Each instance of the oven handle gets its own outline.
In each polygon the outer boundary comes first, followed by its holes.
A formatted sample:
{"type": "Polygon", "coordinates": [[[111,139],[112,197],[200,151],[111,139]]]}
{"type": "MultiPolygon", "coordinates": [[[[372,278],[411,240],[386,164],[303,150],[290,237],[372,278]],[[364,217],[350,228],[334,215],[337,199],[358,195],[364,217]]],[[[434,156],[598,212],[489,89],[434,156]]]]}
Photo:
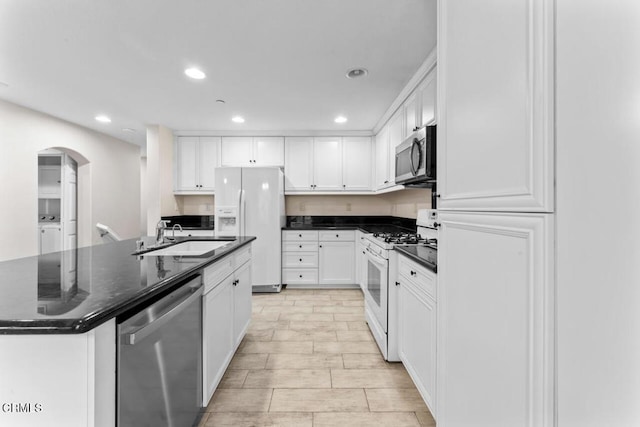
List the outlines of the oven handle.
{"type": "Polygon", "coordinates": [[[366,250],[368,254],[368,258],[370,259],[377,264],[382,266],[386,269],[386,260],[373,252],[368,248],[366,248],[366,250]]]}
{"type": "Polygon", "coordinates": [[[190,286],[191,293],[169,308],[166,312],[162,313],[159,317],[131,332],[122,335],[121,343],[125,345],[135,345],[154,332],[163,326],[188,307],[195,300],[199,299],[203,293],[203,286],[199,283],[195,286],[190,286]]]}

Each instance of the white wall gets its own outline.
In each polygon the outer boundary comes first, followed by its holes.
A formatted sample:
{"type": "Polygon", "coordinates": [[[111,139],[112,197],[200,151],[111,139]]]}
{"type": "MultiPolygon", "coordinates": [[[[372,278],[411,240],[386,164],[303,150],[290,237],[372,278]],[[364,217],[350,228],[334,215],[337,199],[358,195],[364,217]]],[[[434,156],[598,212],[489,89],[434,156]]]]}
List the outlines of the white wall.
{"type": "Polygon", "coordinates": [[[173,163],[174,139],[172,130],[160,125],[148,125],[147,130],[147,151],[145,189],[146,187],[147,234],[154,235],[156,226],[162,216],[179,215],[179,209],[173,191],[173,163]]]}
{"type": "Polygon", "coordinates": [[[558,324],[558,427],[617,426],[640,426],[640,2],[633,0],[602,1],[598,0],[557,0],[557,302],[558,324]]]}
{"type": "Polygon", "coordinates": [[[140,147],[17,105],[0,100],[0,144],[2,151],[0,158],[0,192],[2,199],[0,210],[0,233],[3,243],[0,247],[0,260],[36,255],[38,251],[37,214],[37,191],[38,187],[37,154],[43,149],[54,147],[75,151],[85,158],[89,163],[79,164],[79,196],[86,204],[79,200],[79,246],[101,243],[101,239],[93,226],[98,222],[107,224],[124,238],[139,236],[140,218],[140,147]]]}

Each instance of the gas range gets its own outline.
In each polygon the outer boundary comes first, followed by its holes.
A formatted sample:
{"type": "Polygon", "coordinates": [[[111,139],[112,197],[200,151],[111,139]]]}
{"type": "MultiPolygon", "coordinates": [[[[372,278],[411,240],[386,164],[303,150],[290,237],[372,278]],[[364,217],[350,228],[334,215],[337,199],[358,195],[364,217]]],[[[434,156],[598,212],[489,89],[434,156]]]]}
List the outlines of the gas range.
{"type": "Polygon", "coordinates": [[[420,244],[433,246],[437,247],[437,238],[423,236],[417,233],[402,232],[400,233],[375,233],[371,235],[371,241],[386,249],[392,249],[396,245],[416,245],[420,244]]]}

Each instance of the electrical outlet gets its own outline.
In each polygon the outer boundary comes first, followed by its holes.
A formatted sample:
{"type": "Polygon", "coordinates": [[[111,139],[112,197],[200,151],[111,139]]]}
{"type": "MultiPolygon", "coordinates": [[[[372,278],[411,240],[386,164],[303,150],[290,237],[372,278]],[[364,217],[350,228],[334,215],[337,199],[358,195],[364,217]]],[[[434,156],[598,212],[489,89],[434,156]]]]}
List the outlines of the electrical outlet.
{"type": "Polygon", "coordinates": [[[212,205],[208,203],[206,204],[205,205],[205,211],[207,212],[211,212],[212,208],[212,205]]]}
{"type": "Polygon", "coordinates": [[[346,211],[350,211],[352,210],[352,206],[351,203],[347,203],[346,206],[346,211]]]}

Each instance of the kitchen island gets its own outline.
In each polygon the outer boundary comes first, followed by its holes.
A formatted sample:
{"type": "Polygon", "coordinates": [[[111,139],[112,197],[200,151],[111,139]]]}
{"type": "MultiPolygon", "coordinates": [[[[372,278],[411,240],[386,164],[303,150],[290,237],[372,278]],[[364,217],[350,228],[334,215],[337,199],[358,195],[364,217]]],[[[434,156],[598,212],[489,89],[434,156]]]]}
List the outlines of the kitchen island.
{"type": "MultiPolygon", "coordinates": [[[[237,237],[227,245],[199,257],[134,255],[135,239],[56,253],[0,262],[0,425],[23,426],[116,426],[116,354],[117,350],[116,327],[119,319],[129,316],[177,289],[193,277],[206,270],[212,275],[218,262],[224,266],[239,252],[248,252],[243,261],[250,260],[250,244],[255,237],[237,237]]],[[[153,243],[153,238],[143,238],[148,247],[153,243]]],[[[194,240],[191,236],[177,241],[194,240]]]]}

